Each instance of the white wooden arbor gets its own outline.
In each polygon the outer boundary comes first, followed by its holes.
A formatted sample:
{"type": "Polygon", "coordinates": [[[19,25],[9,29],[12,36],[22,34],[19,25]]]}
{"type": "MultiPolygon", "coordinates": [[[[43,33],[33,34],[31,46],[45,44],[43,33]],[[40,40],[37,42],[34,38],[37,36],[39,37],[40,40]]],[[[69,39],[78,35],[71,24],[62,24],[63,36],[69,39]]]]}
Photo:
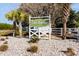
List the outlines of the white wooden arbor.
{"type": "Polygon", "coordinates": [[[32,16],[29,16],[29,39],[31,39],[32,36],[35,35],[38,36],[38,38],[40,38],[40,39],[51,39],[51,19],[50,19],[50,15],[49,16],[42,16],[42,17],[32,17],[32,16]],[[32,22],[35,18],[36,20],[42,19],[43,21],[45,20],[45,22],[41,22],[40,20],[39,22],[36,21],[32,22]],[[41,24],[48,24],[44,26],[41,26],[41,24]],[[34,26],[32,24],[34,24],[34,26]],[[36,24],[36,23],[38,23],[36,24]],[[37,24],[39,24],[37,25],[37,24]],[[38,25],[40,25],[38,26],[38,25]],[[47,21],[47,22],[46,22],[47,21]]]}

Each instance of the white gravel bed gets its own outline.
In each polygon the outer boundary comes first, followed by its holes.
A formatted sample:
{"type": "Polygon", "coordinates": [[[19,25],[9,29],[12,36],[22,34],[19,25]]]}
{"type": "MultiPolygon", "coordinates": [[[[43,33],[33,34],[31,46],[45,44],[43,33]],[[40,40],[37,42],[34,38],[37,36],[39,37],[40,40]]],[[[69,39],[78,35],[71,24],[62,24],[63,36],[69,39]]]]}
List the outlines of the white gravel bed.
{"type": "MultiPolygon", "coordinates": [[[[9,37],[8,39],[6,39],[8,41],[8,46],[9,46],[8,50],[4,52],[0,52],[0,56],[67,56],[63,52],[61,52],[62,50],[67,50],[67,48],[71,47],[70,48],[73,48],[75,51],[76,52],[76,55],[79,55],[79,43],[76,43],[77,42],[69,41],[69,40],[40,40],[37,44],[38,47],[38,50],[37,53],[31,53],[31,52],[27,52],[27,49],[31,45],[27,42],[29,39],[26,38],[14,38],[14,37],[9,37]]],[[[0,41],[0,42],[2,42],[0,41]]],[[[2,43],[0,45],[2,44],[2,43]]]]}

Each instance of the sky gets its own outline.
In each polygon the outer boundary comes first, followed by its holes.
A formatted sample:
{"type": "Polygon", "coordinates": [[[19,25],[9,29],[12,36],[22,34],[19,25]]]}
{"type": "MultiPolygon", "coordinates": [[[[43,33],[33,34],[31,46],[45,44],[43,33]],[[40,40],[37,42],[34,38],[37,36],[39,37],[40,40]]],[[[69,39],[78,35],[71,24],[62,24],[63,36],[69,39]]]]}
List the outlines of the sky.
{"type": "Polygon", "coordinates": [[[75,3],[71,5],[71,8],[76,11],[79,11],[79,3],[75,3]]]}
{"type": "MultiPolygon", "coordinates": [[[[5,23],[12,24],[12,21],[8,21],[5,17],[5,14],[10,11],[15,9],[19,8],[20,4],[16,3],[0,3],[0,23],[5,23]]],[[[71,7],[73,10],[79,11],[79,4],[72,4],[71,7]]]]}
{"type": "Polygon", "coordinates": [[[12,24],[12,21],[8,21],[5,17],[5,14],[11,11],[12,10],[19,8],[19,5],[21,4],[13,3],[0,3],[0,23],[7,23],[12,24]]]}

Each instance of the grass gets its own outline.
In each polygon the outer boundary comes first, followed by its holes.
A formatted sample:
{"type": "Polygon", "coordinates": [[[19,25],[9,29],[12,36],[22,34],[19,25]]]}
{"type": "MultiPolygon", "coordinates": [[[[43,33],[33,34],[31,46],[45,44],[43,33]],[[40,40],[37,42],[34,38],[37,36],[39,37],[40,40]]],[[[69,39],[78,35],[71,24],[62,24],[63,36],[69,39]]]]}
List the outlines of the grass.
{"type": "Polygon", "coordinates": [[[0,46],[0,51],[4,52],[5,51],[8,49],[8,45],[3,44],[3,45],[0,46]]]}

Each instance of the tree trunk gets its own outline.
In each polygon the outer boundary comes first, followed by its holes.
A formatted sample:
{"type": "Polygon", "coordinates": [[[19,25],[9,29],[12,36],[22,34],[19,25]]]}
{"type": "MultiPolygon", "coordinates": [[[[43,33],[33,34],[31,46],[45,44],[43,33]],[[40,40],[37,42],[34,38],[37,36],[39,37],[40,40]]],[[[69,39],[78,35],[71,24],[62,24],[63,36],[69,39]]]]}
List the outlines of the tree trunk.
{"type": "Polygon", "coordinates": [[[13,26],[14,32],[13,33],[13,37],[15,37],[16,29],[16,21],[13,21],[13,26]]]}
{"type": "Polygon", "coordinates": [[[62,20],[63,18],[63,39],[66,39],[67,27],[66,22],[67,24],[67,17],[63,16],[62,20]]]}
{"type": "Polygon", "coordinates": [[[67,30],[66,26],[67,20],[69,16],[70,12],[70,4],[65,3],[63,6],[63,39],[66,39],[66,35],[67,31],[65,30],[67,30]]]}
{"type": "Polygon", "coordinates": [[[19,36],[22,37],[22,25],[20,20],[19,23],[19,36]]]}
{"type": "Polygon", "coordinates": [[[66,22],[64,22],[63,27],[63,39],[66,39],[66,29],[67,31],[66,26],[66,22]]]}
{"type": "Polygon", "coordinates": [[[51,18],[52,22],[51,20],[52,24],[51,25],[53,29],[55,26],[55,19],[56,17],[55,16],[57,9],[56,5],[58,4],[54,3],[53,6],[53,13],[51,14],[51,18]]]}

